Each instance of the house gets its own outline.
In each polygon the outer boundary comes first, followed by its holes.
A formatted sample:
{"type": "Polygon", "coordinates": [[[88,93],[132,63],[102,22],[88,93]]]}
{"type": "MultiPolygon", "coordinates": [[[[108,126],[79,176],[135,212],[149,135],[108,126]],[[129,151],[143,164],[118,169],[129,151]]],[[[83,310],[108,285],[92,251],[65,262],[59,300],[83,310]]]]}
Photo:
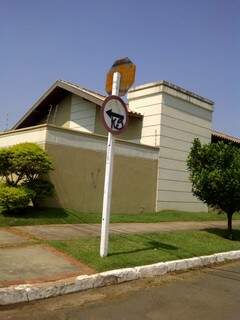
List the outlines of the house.
{"type": "MultiPolygon", "coordinates": [[[[161,81],[132,88],[128,93],[129,124],[127,129],[116,141],[114,164],[112,203],[112,212],[125,213],[137,213],[158,211],[168,209],[194,211],[207,211],[207,207],[200,201],[194,197],[191,191],[191,184],[186,166],[186,159],[193,140],[197,136],[204,144],[213,141],[232,138],[225,135],[212,131],[212,116],[214,102],[166,81],[161,81]]],[[[36,142],[45,149],[53,159],[55,168],[50,177],[56,188],[56,194],[54,198],[47,201],[44,205],[75,209],[81,212],[101,212],[102,208],[107,133],[100,117],[102,104],[105,96],[66,81],[58,80],[48,89],[11,130],[0,134],[0,146],[7,146],[23,142],[36,142]]]]}

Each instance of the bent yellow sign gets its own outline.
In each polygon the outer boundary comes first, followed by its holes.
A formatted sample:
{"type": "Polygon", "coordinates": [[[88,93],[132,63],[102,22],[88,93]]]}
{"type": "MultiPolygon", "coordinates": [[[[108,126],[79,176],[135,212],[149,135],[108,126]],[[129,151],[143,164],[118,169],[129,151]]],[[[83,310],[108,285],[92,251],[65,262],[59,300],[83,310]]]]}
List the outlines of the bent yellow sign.
{"type": "Polygon", "coordinates": [[[114,72],[119,72],[121,75],[120,85],[119,92],[119,96],[124,96],[132,85],[133,85],[135,78],[136,67],[134,63],[128,58],[123,58],[125,59],[116,60],[107,74],[106,81],[106,85],[105,89],[108,94],[111,95],[112,89],[113,76],[114,72]]]}

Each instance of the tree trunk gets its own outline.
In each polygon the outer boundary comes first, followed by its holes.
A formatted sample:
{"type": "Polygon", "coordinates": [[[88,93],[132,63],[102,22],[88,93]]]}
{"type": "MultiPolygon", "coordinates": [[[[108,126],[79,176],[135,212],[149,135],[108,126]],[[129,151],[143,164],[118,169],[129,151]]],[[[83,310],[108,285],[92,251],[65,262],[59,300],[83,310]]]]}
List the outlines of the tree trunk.
{"type": "Polygon", "coordinates": [[[232,217],[233,213],[229,212],[227,213],[228,223],[228,238],[232,240],[233,239],[232,228],[232,217]]]}
{"type": "Polygon", "coordinates": [[[34,197],[30,200],[32,200],[33,207],[36,208],[38,207],[38,203],[36,197],[34,197]]]}

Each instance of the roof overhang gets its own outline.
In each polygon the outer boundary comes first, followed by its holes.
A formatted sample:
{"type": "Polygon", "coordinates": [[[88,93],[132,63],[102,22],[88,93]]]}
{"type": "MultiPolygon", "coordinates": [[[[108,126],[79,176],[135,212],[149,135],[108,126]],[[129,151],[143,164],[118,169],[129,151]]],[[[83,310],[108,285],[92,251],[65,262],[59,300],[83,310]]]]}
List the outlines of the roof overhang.
{"type": "MultiPolygon", "coordinates": [[[[33,105],[19,121],[13,126],[12,130],[14,130],[30,126],[30,125],[44,114],[48,114],[51,107],[51,105],[55,105],[59,103],[67,94],[71,93],[76,95],[91,102],[100,107],[101,107],[106,97],[93,91],[83,88],[75,84],[62,80],[57,80],[33,105]]],[[[141,118],[143,116],[139,113],[136,113],[129,110],[129,115],[135,117],[141,118]]]]}
{"type": "Polygon", "coordinates": [[[235,137],[218,131],[212,130],[212,142],[223,141],[230,142],[238,144],[240,144],[240,138],[235,137]]]}

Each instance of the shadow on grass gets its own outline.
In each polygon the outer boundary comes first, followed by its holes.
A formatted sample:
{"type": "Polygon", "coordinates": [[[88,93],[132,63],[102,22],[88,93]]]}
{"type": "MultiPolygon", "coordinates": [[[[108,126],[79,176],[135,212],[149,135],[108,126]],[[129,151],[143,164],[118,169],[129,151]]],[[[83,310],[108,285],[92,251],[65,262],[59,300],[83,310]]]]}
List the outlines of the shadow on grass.
{"type": "Polygon", "coordinates": [[[34,219],[46,219],[44,218],[51,219],[65,219],[69,216],[68,212],[64,209],[58,208],[37,208],[29,207],[21,210],[9,211],[5,211],[1,212],[2,215],[7,218],[15,218],[34,219]]]}
{"type": "Polygon", "coordinates": [[[114,256],[124,254],[129,254],[146,251],[153,250],[178,250],[179,248],[175,246],[164,243],[159,241],[151,240],[152,241],[148,241],[147,244],[150,245],[146,247],[133,250],[123,251],[114,253],[110,253],[109,256],[114,256]]]}
{"type": "MultiPolygon", "coordinates": [[[[228,237],[228,231],[225,229],[210,228],[208,229],[203,230],[205,231],[212,234],[216,235],[222,238],[230,240],[228,237]]],[[[236,229],[237,230],[233,230],[232,235],[233,233],[233,239],[230,241],[240,241],[240,230],[236,229]]]]}

